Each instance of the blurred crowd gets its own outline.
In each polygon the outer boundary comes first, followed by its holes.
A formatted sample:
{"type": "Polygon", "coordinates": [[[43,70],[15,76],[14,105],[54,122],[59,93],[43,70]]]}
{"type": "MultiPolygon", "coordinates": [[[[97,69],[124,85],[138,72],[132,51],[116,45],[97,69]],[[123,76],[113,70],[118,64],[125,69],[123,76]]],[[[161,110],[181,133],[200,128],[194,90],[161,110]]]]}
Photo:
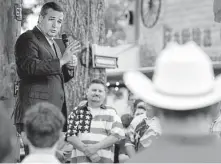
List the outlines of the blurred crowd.
{"type": "MultiPolygon", "coordinates": [[[[59,109],[55,106],[46,102],[42,102],[35,105],[26,113],[24,121],[25,127],[25,137],[18,134],[4,110],[1,110],[0,116],[1,136],[0,144],[1,150],[5,150],[1,158],[1,162],[13,162],[32,163],[36,162],[47,163],[80,163],[84,162],[109,163],[145,162],[147,161],[156,162],[156,156],[151,156],[157,151],[159,155],[166,154],[158,151],[170,145],[177,148],[171,150],[170,155],[167,155],[167,159],[161,158],[157,158],[159,162],[165,162],[177,161],[179,162],[202,161],[205,157],[200,157],[202,160],[193,157],[187,158],[192,149],[199,147],[200,149],[212,144],[211,148],[213,148],[213,137],[220,140],[221,129],[220,104],[219,102],[212,105],[195,110],[187,110],[175,111],[162,109],[149,104],[140,99],[137,99],[130,95],[131,114],[124,114],[120,117],[115,109],[104,104],[106,97],[106,90],[105,83],[98,79],[93,79],[88,89],[87,99],[79,103],[79,105],[73,109],[68,118],[67,133],[62,132],[65,120],[59,109]],[[174,157],[172,153],[178,149],[178,154],[184,145],[185,149],[180,152],[188,154],[183,161],[180,156],[174,157]],[[151,145],[157,145],[156,143],[160,144],[156,151],[151,145]],[[204,123],[197,125],[198,120],[203,120],[204,123]],[[148,154],[149,148],[153,148],[153,152],[148,154]],[[211,124],[208,124],[208,118],[211,118],[211,124]],[[24,145],[28,145],[25,150],[21,151],[24,147],[24,145]],[[20,144],[20,152],[18,153],[18,144],[20,144]],[[197,127],[192,127],[191,121],[197,127]],[[166,137],[168,143],[164,142],[166,137]],[[191,147],[188,152],[188,146],[191,147]],[[8,128],[5,130],[6,124],[8,128]],[[165,118],[168,118],[167,122],[165,118]]],[[[212,160],[207,153],[208,162],[212,160]]],[[[218,140],[216,145],[220,151],[218,140]]],[[[219,161],[219,159],[213,159],[212,161],[219,161]]],[[[214,149],[211,153],[215,156],[214,149]]]]}

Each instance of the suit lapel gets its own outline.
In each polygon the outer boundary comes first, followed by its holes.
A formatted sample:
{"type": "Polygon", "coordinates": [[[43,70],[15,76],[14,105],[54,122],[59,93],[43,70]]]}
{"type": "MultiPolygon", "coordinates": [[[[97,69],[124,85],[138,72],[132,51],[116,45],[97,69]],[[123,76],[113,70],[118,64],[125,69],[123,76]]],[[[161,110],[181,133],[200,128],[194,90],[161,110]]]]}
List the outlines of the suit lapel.
{"type": "Polygon", "coordinates": [[[42,33],[37,27],[33,27],[35,28],[32,30],[35,35],[39,41],[41,43],[42,43],[47,50],[50,54],[52,57],[53,58],[57,57],[56,56],[52,48],[46,38],[42,33]]]}

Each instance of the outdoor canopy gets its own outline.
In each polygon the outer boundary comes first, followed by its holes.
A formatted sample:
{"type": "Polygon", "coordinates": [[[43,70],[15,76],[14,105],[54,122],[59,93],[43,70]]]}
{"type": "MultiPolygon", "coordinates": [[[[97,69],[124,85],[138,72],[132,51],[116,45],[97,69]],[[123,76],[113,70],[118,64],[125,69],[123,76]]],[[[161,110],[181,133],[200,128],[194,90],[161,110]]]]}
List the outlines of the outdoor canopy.
{"type": "Polygon", "coordinates": [[[214,21],[220,23],[221,23],[221,0],[214,0],[213,7],[214,17],[214,21]]]}

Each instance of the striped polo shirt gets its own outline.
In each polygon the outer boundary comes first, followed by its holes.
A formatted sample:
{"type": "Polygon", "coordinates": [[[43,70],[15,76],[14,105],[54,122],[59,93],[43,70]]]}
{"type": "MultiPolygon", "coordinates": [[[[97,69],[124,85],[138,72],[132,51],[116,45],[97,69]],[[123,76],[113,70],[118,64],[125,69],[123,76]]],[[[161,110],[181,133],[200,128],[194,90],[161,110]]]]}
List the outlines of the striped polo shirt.
{"type": "MultiPolygon", "coordinates": [[[[108,107],[103,105],[98,109],[95,110],[91,109],[85,103],[85,105],[75,108],[70,114],[68,118],[68,129],[65,137],[76,136],[85,144],[94,144],[98,143],[103,140],[107,137],[111,135],[116,136],[119,140],[124,139],[125,135],[121,121],[114,108],[108,107]]],[[[104,149],[101,149],[97,152],[101,159],[98,163],[113,163],[114,159],[114,145],[111,146],[104,149]]],[[[82,152],[76,149],[75,148],[72,152],[71,162],[74,163],[80,163],[91,162],[89,158],[82,152]]]]}

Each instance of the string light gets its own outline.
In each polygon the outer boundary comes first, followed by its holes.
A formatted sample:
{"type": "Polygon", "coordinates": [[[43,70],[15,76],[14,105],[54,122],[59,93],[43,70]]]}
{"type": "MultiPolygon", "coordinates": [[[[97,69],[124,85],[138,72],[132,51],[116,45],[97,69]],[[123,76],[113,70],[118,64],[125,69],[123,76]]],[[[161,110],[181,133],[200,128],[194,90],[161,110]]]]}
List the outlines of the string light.
{"type": "Polygon", "coordinates": [[[120,89],[117,87],[115,87],[115,91],[118,91],[120,89]]]}
{"type": "Polygon", "coordinates": [[[119,86],[120,83],[118,82],[116,82],[116,86],[119,86]]]}
{"type": "Polygon", "coordinates": [[[110,82],[108,82],[107,81],[106,86],[110,86],[110,82]]]}

